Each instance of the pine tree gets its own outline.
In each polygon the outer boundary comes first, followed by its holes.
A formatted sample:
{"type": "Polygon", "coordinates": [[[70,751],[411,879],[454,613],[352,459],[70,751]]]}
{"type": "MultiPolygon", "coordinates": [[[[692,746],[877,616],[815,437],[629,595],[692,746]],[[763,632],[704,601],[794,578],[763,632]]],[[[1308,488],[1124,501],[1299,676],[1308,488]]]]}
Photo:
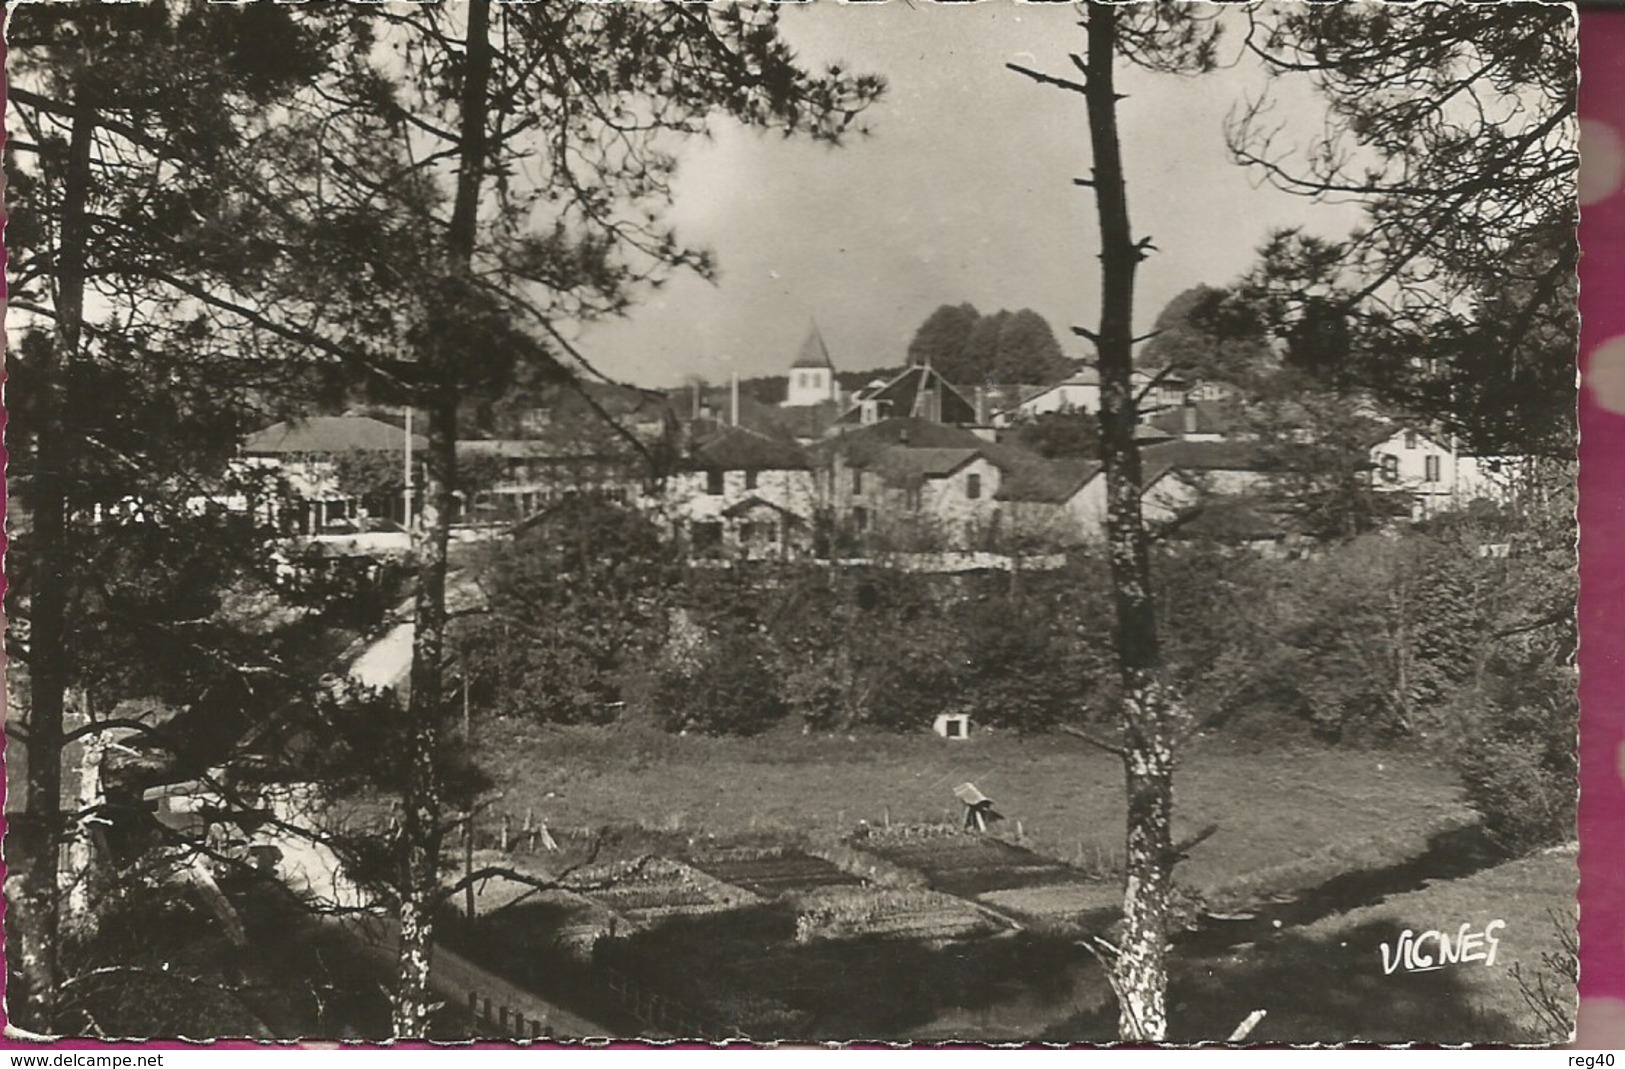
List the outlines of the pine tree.
{"type": "Polygon", "coordinates": [[[7,230],[12,312],[20,340],[12,359],[13,558],[21,581],[10,590],[11,652],[25,667],[29,688],[25,734],[30,849],[19,860],[20,996],[10,1003],[19,1024],[46,1032],[55,1027],[60,955],[58,849],[69,829],[61,798],[64,711],[69,690],[86,684],[92,619],[77,611],[98,577],[87,555],[118,540],[86,538],[86,527],[113,506],[154,523],[176,519],[185,496],[198,490],[190,475],[216,470],[238,431],[230,420],[244,367],[213,346],[207,325],[176,311],[175,292],[153,284],[147,265],[166,259],[179,274],[190,270],[192,221],[207,215],[228,195],[231,154],[262,128],[267,110],[317,63],[321,44],[283,11],[256,7],[226,12],[190,5],[153,4],[102,10],[52,4],[14,8],[9,12],[10,103],[21,132],[6,145],[12,221],[7,230]]]}
{"type": "Polygon", "coordinates": [[[412,663],[405,726],[401,859],[397,884],[401,941],[394,1018],[397,1035],[422,1037],[429,1012],[428,975],[442,846],[450,825],[436,763],[444,711],[449,530],[454,513],[460,407],[473,391],[495,392],[520,369],[565,385],[591,372],[560,325],[626,312],[643,288],[678,270],[713,271],[710,254],[681,245],[659,219],[671,196],[673,138],[702,133],[715,115],[837,143],[881,90],[880,80],[834,68],[817,75],[802,70],[777,31],[777,13],[763,8],[694,8],[666,5],[503,5],[471,0],[467,5],[380,9],[370,29],[399,62],[356,67],[331,80],[320,115],[334,184],[321,190],[303,189],[302,209],[274,220],[296,246],[325,246],[342,234],[349,249],[334,247],[334,270],[316,279],[283,276],[282,322],[293,307],[341,304],[347,317],[325,322],[325,349],[338,375],[427,413],[425,478],[411,546],[416,574],[412,663]]]}

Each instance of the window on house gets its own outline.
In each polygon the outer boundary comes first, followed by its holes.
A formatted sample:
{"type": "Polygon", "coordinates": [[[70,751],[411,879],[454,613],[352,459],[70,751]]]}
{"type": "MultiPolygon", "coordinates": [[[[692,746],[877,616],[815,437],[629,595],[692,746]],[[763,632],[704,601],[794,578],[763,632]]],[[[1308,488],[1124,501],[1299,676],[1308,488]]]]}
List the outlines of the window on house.
{"type": "Polygon", "coordinates": [[[707,494],[712,495],[723,495],[725,488],[725,473],[720,470],[707,471],[707,494]]]}
{"type": "Polygon", "coordinates": [[[745,488],[748,490],[753,490],[757,488],[758,482],[758,472],[754,470],[748,470],[745,474],[745,488]]]}
{"type": "Polygon", "coordinates": [[[918,510],[921,506],[921,495],[919,487],[910,487],[905,492],[905,507],[914,510],[918,510]]]}
{"type": "Polygon", "coordinates": [[[974,500],[980,498],[982,490],[981,477],[979,473],[972,473],[967,475],[966,482],[966,498],[974,500]]]}
{"type": "Polygon", "coordinates": [[[1408,450],[1416,450],[1418,443],[1418,436],[1416,432],[1408,430],[1405,434],[1405,448],[1408,450]]]}
{"type": "Polygon", "coordinates": [[[852,471],[852,493],[860,496],[863,492],[863,472],[857,468],[852,471]]]}
{"type": "Polygon", "coordinates": [[[1440,482],[1441,472],[1440,456],[1436,455],[1428,455],[1425,459],[1425,481],[1432,483],[1440,482]]]}
{"type": "Polygon", "coordinates": [[[1399,474],[1399,458],[1391,454],[1386,454],[1381,457],[1381,475],[1384,481],[1391,482],[1397,482],[1399,474]]]}
{"type": "Polygon", "coordinates": [[[866,509],[862,507],[853,508],[852,515],[853,523],[856,530],[861,531],[866,530],[868,525],[868,514],[866,509]]]}
{"type": "Polygon", "coordinates": [[[722,545],[723,528],[721,523],[713,521],[693,523],[692,530],[692,536],[693,548],[697,551],[715,550],[722,545]]]}
{"type": "Polygon", "coordinates": [[[757,524],[750,522],[745,522],[740,525],[739,534],[740,540],[745,543],[750,543],[756,541],[758,536],[757,524]]]}

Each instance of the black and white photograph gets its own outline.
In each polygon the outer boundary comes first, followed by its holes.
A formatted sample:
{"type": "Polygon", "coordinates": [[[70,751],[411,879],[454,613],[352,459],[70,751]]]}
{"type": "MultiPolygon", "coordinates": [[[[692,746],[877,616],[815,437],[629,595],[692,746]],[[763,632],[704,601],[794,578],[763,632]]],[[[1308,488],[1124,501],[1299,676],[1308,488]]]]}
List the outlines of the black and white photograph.
{"type": "Polygon", "coordinates": [[[726,1044],[1561,1045],[1572,1039],[1577,1000],[1576,225],[1579,213],[1576,10],[1563,2],[804,2],[66,2],[6,9],[5,1008],[7,1038],[543,1045],[600,1040],[726,1044]]]}

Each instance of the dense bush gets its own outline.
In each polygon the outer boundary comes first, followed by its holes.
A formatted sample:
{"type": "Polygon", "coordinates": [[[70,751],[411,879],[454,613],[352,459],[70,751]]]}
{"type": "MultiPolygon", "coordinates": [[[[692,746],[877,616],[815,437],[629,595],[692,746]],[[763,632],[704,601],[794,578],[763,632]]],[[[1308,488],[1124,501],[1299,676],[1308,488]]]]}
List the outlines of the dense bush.
{"type": "Polygon", "coordinates": [[[1200,719],[1217,725],[1245,717],[1256,728],[1269,720],[1298,722],[1323,740],[1374,743],[1406,738],[1438,726],[1447,704],[1479,682],[1488,637],[1509,613],[1520,612],[1529,595],[1523,562],[1479,557],[1476,540],[1451,533],[1409,533],[1403,536],[1369,535],[1326,547],[1302,560],[1278,560],[1189,550],[1165,559],[1159,576],[1169,670],[1200,719]]]}
{"type": "Polygon", "coordinates": [[[1537,847],[1570,841],[1575,835],[1578,777],[1576,728],[1578,710],[1573,672],[1561,664],[1513,663],[1492,664],[1486,685],[1464,696],[1457,730],[1449,741],[1452,761],[1462,778],[1470,803],[1478,810],[1490,835],[1510,852],[1521,853],[1537,847]]]}
{"type": "Polygon", "coordinates": [[[661,675],[653,691],[659,717],[669,730],[689,730],[709,734],[754,735],[782,721],[787,711],[774,664],[772,647],[762,636],[746,632],[733,632],[710,639],[691,664],[675,664],[661,675]]]}
{"type": "MultiPolygon", "coordinates": [[[[472,675],[497,691],[480,704],[558,721],[592,721],[616,715],[623,681],[637,665],[649,666],[646,706],[668,729],[751,735],[789,717],[812,730],[925,730],[939,713],[960,711],[989,726],[1034,732],[1116,716],[1117,674],[1110,587],[1102,561],[1079,557],[1061,571],[944,576],[882,568],[842,571],[797,564],[687,570],[662,558],[657,533],[629,515],[600,508],[521,541],[490,572],[493,613],[474,627],[472,675]]],[[[1571,810],[1572,705],[1548,707],[1572,647],[1572,551],[1563,548],[1560,522],[1546,535],[1529,534],[1508,557],[1479,550],[1535,529],[1528,520],[1471,514],[1413,529],[1322,543],[1297,558],[1265,557],[1216,545],[1166,544],[1158,548],[1154,569],[1165,678],[1191,712],[1195,729],[1241,731],[1256,741],[1378,744],[1444,738],[1491,830],[1513,845],[1559,836],[1571,810]]]]}
{"type": "Polygon", "coordinates": [[[621,709],[623,677],[634,659],[657,648],[662,640],[675,582],[671,556],[654,524],[632,511],[584,496],[560,501],[512,541],[493,550],[477,571],[490,611],[463,620],[453,644],[473,686],[472,696],[481,710],[562,723],[601,723],[614,719],[621,709]]]}

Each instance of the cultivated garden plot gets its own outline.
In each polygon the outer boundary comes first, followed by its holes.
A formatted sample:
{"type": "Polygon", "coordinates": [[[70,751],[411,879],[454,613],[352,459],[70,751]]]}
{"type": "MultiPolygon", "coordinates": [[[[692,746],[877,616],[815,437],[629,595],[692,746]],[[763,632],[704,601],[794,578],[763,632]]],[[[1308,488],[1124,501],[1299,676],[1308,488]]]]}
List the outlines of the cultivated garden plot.
{"type": "Polygon", "coordinates": [[[855,885],[861,882],[860,878],[840,868],[831,862],[790,847],[740,847],[731,849],[712,850],[697,854],[689,860],[692,866],[722,881],[744,889],[763,898],[773,898],[785,893],[829,886],[855,885]]]}
{"type": "Polygon", "coordinates": [[[970,897],[992,891],[1081,882],[1082,872],[1060,862],[998,838],[941,825],[917,825],[876,830],[851,842],[858,848],[923,875],[932,888],[952,894],[970,897]]]}
{"type": "Polygon", "coordinates": [[[641,927],[657,923],[667,918],[694,916],[740,908],[757,903],[759,899],[749,891],[725,883],[689,865],[666,858],[654,858],[649,861],[582,870],[573,877],[573,886],[592,889],[578,892],[603,908],[641,927]]]}
{"type": "Polygon", "coordinates": [[[935,891],[917,889],[828,887],[792,895],[788,901],[795,911],[796,941],[802,943],[846,939],[910,939],[932,944],[975,937],[999,930],[1003,925],[965,899],[935,891]]]}

